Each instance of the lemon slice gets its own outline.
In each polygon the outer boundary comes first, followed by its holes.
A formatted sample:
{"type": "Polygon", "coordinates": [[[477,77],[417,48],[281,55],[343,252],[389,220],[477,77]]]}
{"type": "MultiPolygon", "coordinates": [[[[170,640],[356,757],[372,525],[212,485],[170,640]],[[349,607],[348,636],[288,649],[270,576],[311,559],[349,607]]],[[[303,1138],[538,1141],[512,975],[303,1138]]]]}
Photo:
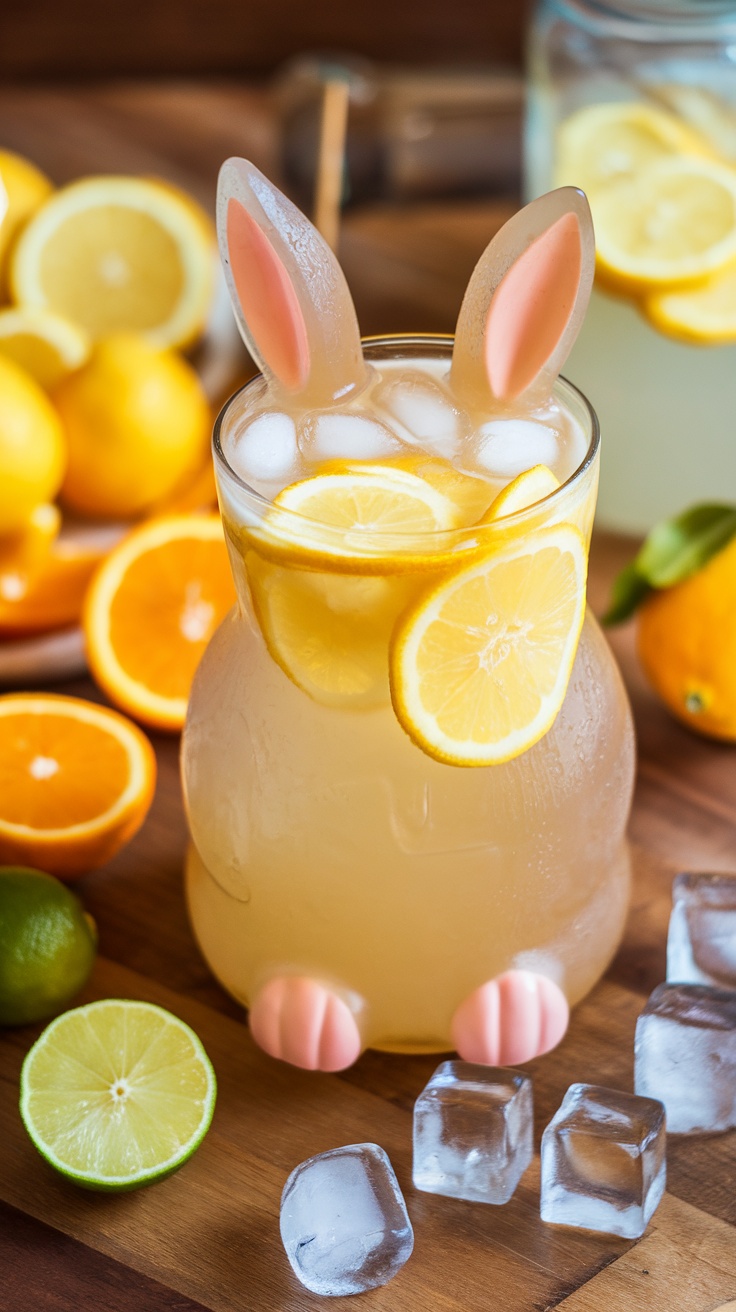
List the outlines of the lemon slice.
{"type": "Polygon", "coordinates": [[[0,311],[0,352],[25,369],[47,391],[52,390],[65,377],[84,363],[90,351],[90,339],[76,324],[50,311],[33,308],[8,308],[0,311]]]}
{"type": "Polygon", "coordinates": [[[495,499],[482,518],[480,523],[489,523],[524,510],[542,500],[560,487],[559,481],[548,467],[540,464],[532,467],[519,475],[508,484],[495,499]]]}
{"type": "Polygon", "coordinates": [[[14,299],[21,305],[54,310],[80,325],[94,340],[120,332],[141,332],[157,347],[182,346],[194,340],[204,324],[210,303],[213,283],[213,244],[205,217],[193,213],[194,201],[183,201],[174,189],[153,181],[130,177],[103,176],[85,179],[58,190],[32,218],[20,237],[10,260],[10,280],[14,299]]]}
{"type": "Polygon", "coordinates": [[[357,473],[349,465],[344,470],[319,474],[288,486],[279,493],[263,522],[247,531],[260,553],[275,561],[310,568],[371,575],[399,572],[403,570],[437,567],[435,534],[459,527],[460,515],[456,503],[424,479],[393,466],[376,464],[357,473]]]}
{"type": "Polygon", "coordinates": [[[419,453],[414,455],[393,457],[386,461],[335,460],[321,466],[320,473],[333,472],[371,473],[377,470],[391,469],[407,472],[423,479],[453,502],[457,508],[459,525],[467,527],[476,524],[494,496],[494,486],[484,478],[464,473],[442,458],[419,453]]]}
{"type": "Polygon", "coordinates": [[[612,102],[583,107],[568,117],[560,127],[557,138],[556,186],[571,185],[582,188],[591,196],[609,183],[632,177],[643,168],[667,156],[708,154],[708,147],[703,138],[672,114],[641,102],[612,102]]]}
{"type": "Polygon", "coordinates": [[[651,291],[666,285],[696,283],[717,272],[736,259],[736,171],[708,159],[667,158],[654,163],[629,180],[617,183],[600,192],[594,202],[598,266],[605,279],[624,291],[651,291]]]}
{"type": "Polygon", "coordinates": [[[457,765],[491,765],[514,758],[529,748],[549,730],[562,704],[572,668],[585,609],[586,549],[581,533],[570,525],[558,525],[529,534],[447,577],[409,612],[397,627],[390,654],[390,679],[393,704],[398,719],[414,742],[435,759],[457,765]]]}
{"type": "Polygon", "coordinates": [[[67,1012],[50,1024],[30,1050],[22,1066],[20,1110],[24,1125],[39,1153],[68,1179],[88,1188],[112,1191],[130,1190],[162,1178],[182,1166],[200,1144],[211,1122],[216,1098],[216,1082],[213,1068],[197,1035],[177,1017],[153,1004],[123,1000],[103,1000],[67,1012]]]}
{"type": "Polygon", "coordinates": [[[411,579],[311,572],[284,567],[260,559],[255,551],[247,553],[246,564],[255,611],[270,654],[292,682],[322,705],[358,710],[389,704],[388,646],[398,615],[405,609],[410,597],[411,579]]]}
{"type": "Polygon", "coordinates": [[[643,303],[644,313],[658,331],[686,342],[705,345],[736,342],[736,266],[731,266],[704,283],[693,288],[663,292],[646,298],[643,303]]]}

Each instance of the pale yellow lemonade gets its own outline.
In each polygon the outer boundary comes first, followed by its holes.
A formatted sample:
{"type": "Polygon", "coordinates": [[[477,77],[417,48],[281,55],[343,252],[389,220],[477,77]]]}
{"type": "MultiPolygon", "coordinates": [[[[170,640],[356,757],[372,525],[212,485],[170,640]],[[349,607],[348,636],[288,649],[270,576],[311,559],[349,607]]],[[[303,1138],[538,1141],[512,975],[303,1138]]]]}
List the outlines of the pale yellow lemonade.
{"type": "MultiPolygon", "coordinates": [[[[448,1049],[453,1011],[474,989],[504,971],[518,967],[549,976],[573,1004],[593,986],[618,946],[628,903],[629,865],[625,834],[635,762],[631,717],[618,670],[593,616],[586,616],[565,700],[551,728],[529,749],[501,764],[472,767],[435,760],[399,724],[389,685],[389,650],[402,613],[475,554],[487,555],[512,540],[526,542],[547,525],[575,524],[589,542],[598,482],[599,445],[596,419],[582,395],[561,379],[546,413],[532,417],[556,432],[555,454],[547,462],[561,485],[539,503],[492,523],[476,524],[510,476],[473,463],[473,434],[460,442],[450,462],[437,444],[390,447],[372,460],[301,443],[298,465],[280,485],[338,468],[398,468],[423,477],[464,506],[465,527],[390,543],[390,570],[371,557],[386,547],[368,536],[356,561],[317,568],[297,550],[306,528],[301,516],[283,511],[276,532],[268,531],[278,481],[248,484],[235,472],[237,443],[249,419],[265,411],[265,384],[257,378],[227,403],[215,431],[215,459],[219,498],[240,603],[216,633],[196,677],[183,744],[183,775],[192,841],[187,866],[187,902],[198,942],[217,979],[245,1006],[277,975],[308,975],[335,989],[359,1016],[363,1046],[410,1052],[448,1049]]],[[[353,408],[376,415],[392,378],[425,376],[442,388],[449,369],[452,339],[381,339],[365,348],[370,380],[353,408]]]]}

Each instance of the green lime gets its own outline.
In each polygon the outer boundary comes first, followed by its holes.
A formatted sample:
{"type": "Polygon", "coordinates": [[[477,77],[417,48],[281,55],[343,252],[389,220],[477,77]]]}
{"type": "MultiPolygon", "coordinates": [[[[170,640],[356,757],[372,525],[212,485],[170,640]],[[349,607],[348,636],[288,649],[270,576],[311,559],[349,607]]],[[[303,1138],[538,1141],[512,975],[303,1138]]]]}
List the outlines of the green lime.
{"type": "Polygon", "coordinates": [[[0,1025],[20,1025],[43,1019],[62,1009],[82,987],[90,974],[97,947],[97,933],[93,922],[69,888],[55,877],[34,869],[18,867],[0,867],[0,1025]]]}
{"type": "Polygon", "coordinates": [[[66,1012],[47,1027],[25,1058],[21,1074],[20,1114],[32,1141],[43,1157],[66,1177],[88,1188],[112,1191],[129,1190],[156,1181],[178,1169],[196,1150],[210,1126],[216,1098],[216,1082],[213,1068],[196,1033],[174,1015],[153,1004],[124,1000],[103,1000],[66,1012]]]}

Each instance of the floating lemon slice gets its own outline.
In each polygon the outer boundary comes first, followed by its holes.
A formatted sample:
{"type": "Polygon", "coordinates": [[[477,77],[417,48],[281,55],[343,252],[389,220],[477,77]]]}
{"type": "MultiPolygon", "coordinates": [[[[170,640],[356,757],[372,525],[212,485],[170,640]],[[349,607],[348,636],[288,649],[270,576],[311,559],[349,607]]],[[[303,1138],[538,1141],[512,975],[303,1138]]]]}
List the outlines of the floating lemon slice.
{"type": "Polygon", "coordinates": [[[47,1027],[26,1056],[21,1073],[20,1115],[33,1144],[46,1161],[68,1179],[87,1188],[111,1191],[129,1190],[160,1180],[182,1166],[199,1146],[210,1125],[216,1101],[215,1073],[198,1036],[180,1018],[150,1003],[115,999],[100,1001],[66,1012],[47,1027]]]}
{"type": "Polygon", "coordinates": [[[90,343],[85,333],[72,322],[48,310],[17,308],[0,310],[0,352],[29,372],[45,390],[51,390],[65,377],[84,363],[89,353],[90,343]]]}
{"type": "Polygon", "coordinates": [[[672,114],[639,102],[614,102],[583,107],[568,117],[560,127],[557,140],[556,186],[569,185],[580,187],[591,196],[608,184],[632,177],[643,168],[667,156],[708,154],[708,148],[703,138],[672,114]]]}
{"type": "Polygon", "coordinates": [[[484,478],[464,473],[442,458],[421,453],[408,456],[398,456],[382,462],[349,460],[334,461],[322,466],[320,472],[337,472],[368,473],[387,469],[407,472],[425,480],[455,504],[458,514],[458,522],[463,526],[473,526],[488,507],[494,495],[494,487],[484,478]]]}
{"type": "Polygon", "coordinates": [[[249,552],[245,560],[256,613],[268,650],[289,679],[316,701],[325,705],[359,710],[389,703],[388,666],[388,644],[398,616],[405,608],[410,596],[411,579],[310,572],[282,566],[261,559],[256,552],[249,552]]]}
{"type": "Polygon", "coordinates": [[[14,300],[24,306],[52,309],[75,322],[95,340],[120,332],[142,333],[157,347],[182,346],[192,341],[203,328],[211,300],[213,281],[213,242],[205,216],[193,213],[194,201],[182,199],[174,189],[150,180],[131,177],[103,176],[81,180],[56,192],[33,217],[20,236],[10,259],[10,279],[14,300]]]}
{"type": "Polygon", "coordinates": [[[605,279],[622,291],[651,292],[666,285],[693,284],[715,274],[736,259],[736,170],[707,159],[667,158],[654,163],[629,180],[620,182],[600,192],[594,200],[598,266],[605,279]]]}
{"type": "Polygon", "coordinates": [[[457,765],[491,765],[515,758],[539,740],[551,726],[564,700],[585,612],[586,550],[582,535],[571,525],[559,525],[532,533],[453,573],[422,599],[399,624],[392,643],[390,671],[392,698],[397,718],[414,742],[435,759],[457,765]]]}
{"type": "Polygon", "coordinates": [[[257,550],[270,559],[307,568],[373,575],[399,572],[410,569],[437,568],[438,560],[432,557],[437,545],[434,534],[459,527],[461,517],[456,503],[424,479],[394,466],[376,464],[357,473],[348,463],[344,470],[320,474],[290,485],[279,494],[262,523],[246,530],[257,550]]]}
{"type": "Polygon", "coordinates": [[[480,522],[489,523],[519,512],[542,500],[560,487],[559,481],[548,467],[540,464],[532,467],[519,475],[502,490],[485,513],[480,522]]]}
{"type": "Polygon", "coordinates": [[[690,289],[668,291],[646,298],[642,305],[647,317],[660,332],[687,342],[705,345],[736,342],[736,266],[731,266],[704,283],[690,289]]]}

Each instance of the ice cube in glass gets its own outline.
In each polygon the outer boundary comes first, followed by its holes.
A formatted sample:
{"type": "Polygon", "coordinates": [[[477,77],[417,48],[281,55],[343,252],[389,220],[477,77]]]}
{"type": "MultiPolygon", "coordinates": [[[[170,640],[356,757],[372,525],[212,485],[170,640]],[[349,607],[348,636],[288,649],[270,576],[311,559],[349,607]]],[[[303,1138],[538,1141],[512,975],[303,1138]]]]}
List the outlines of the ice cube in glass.
{"type": "Polygon", "coordinates": [[[638,1093],[660,1099],[666,1106],[668,1132],[676,1134],[723,1131],[736,1126],[736,990],[717,989],[707,985],[666,983],[654,990],[637,1022],[635,1045],[635,1086],[638,1093]]]}
{"type": "Polygon", "coordinates": [[[673,908],[670,919],[667,948],[667,981],[710,984],[717,987],[736,988],[736,875],[683,873],[675,878],[673,885],[673,908]]]}
{"type": "Polygon", "coordinates": [[[532,1084],[529,1077],[514,1069],[489,1067],[460,1061],[446,1061],[439,1066],[415,1103],[413,1123],[413,1184],[420,1190],[467,1200],[495,1204],[505,1204],[510,1199],[533,1157],[533,1107],[532,1084]]]}
{"type": "Polygon", "coordinates": [[[413,1248],[413,1233],[405,1202],[386,1152],[376,1144],[362,1143],[336,1148],[306,1160],[292,1171],[282,1193],[280,1223],[282,1241],[293,1270],[302,1284],[313,1293],[332,1296],[356,1294],[383,1285],[393,1278],[409,1258],[413,1248]]]}
{"type": "Polygon", "coordinates": [[[666,1178],[664,1106],[656,1099],[587,1084],[573,1083],[543,1134],[541,1156],[541,1219],[548,1223],[578,1227],[632,1239],[642,1235],[662,1196],[666,1178]]]}

